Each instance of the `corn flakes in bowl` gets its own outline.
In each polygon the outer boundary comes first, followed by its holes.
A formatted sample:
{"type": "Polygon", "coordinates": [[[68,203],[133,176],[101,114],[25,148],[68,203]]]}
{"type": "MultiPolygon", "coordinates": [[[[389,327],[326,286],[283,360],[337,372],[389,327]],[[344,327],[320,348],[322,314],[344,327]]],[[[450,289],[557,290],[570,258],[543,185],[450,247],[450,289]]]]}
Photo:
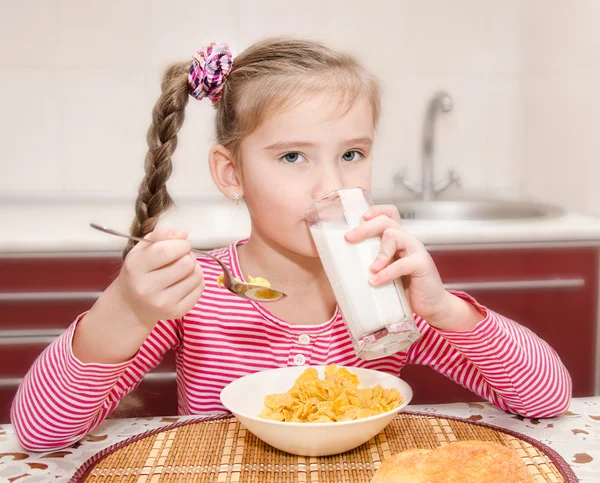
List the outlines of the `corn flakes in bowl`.
{"type": "Polygon", "coordinates": [[[288,453],[306,456],[322,456],[336,454],[351,450],[366,442],[383,430],[410,401],[412,397],[412,391],[409,385],[393,375],[363,368],[327,366],[301,366],[267,370],[248,375],[234,381],[224,388],[221,394],[221,402],[249,431],[269,445],[288,453]]]}

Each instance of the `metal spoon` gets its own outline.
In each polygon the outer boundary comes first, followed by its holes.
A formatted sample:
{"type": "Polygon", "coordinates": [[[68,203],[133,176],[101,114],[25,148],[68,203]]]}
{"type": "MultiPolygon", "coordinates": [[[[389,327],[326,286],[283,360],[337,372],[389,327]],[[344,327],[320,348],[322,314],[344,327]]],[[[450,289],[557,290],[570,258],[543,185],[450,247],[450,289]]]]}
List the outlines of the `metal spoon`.
{"type": "MultiPolygon", "coordinates": [[[[234,278],[225,263],[218,258],[207,252],[195,249],[191,249],[192,252],[204,255],[218,262],[222,269],[224,274],[223,281],[223,286],[236,295],[242,298],[262,302],[274,302],[288,296],[284,293],[274,289],[259,285],[239,281],[234,278]]],[[[91,222],[90,226],[100,231],[117,236],[142,242],[155,243],[155,241],[126,234],[91,222]]]]}

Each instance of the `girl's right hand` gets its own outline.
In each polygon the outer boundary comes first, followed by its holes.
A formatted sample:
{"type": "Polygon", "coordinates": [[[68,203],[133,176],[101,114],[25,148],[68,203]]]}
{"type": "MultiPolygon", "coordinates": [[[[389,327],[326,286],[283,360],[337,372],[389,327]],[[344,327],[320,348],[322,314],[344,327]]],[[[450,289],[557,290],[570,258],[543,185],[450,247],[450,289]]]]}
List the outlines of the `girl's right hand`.
{"type": "Polygon", "coordinates": [[[203,272],[191,251],[191,246],[187,239],[187,233],[166,227],[158,227],[146,237],[157,243],[147,243],[139,242],[127,255],[120,273],[114,283],[122,299],[135,316],[140,324],[151,330],[158,320],[179,318],[185,315],[196,303],[200,297],[204,288],[203,272]]]}

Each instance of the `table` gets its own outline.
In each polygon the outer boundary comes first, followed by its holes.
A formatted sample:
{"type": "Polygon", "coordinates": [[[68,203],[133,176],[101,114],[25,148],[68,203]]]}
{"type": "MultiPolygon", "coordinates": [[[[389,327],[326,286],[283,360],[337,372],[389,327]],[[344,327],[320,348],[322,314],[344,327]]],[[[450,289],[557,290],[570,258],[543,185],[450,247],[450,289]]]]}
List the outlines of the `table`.
{"type": "MultiPolygon", "coordinates": [[[[570,465],[582,483],[600,483],[600,397],[574,398],[568,411],[560,417],[551,419],[528,419],[502,412],[489,403],[458,403],[434,405],[417,405],[406,407],[407,411],[425,412],[466,418],[510,429],[534,438],[557,451],[570,465]]],[[[0,482],[16,481],[20,483],[47,482],[66,482],[88,458],[108,446],[145,431],[188,419],[194,416],[175,416],[159,418],[108,419],[72,447],[48,453],[27,453],[20,447],[11,424],[0,425],[0,482]]]]}

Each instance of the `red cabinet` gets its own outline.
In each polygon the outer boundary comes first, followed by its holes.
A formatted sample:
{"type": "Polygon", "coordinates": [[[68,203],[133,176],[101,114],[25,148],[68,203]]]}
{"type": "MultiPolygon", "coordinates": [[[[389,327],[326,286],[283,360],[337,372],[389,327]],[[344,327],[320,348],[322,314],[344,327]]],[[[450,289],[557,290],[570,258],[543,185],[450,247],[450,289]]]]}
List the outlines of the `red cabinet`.
{"type": "MultiPolygon", "coordinates": [[[[594,394],[599,259],[597,247],[567,247],[563,248],[492,249],[431,251],[447,288],[464,290],[474,296],[480,303],[529,327],[552,345],[560,355],[573,377],[575,396],[585,396],[594,394]]],[[[0,423],[8,422],[10,403],[20,380],[40,352],[82,312],[88,308],[118,273],[121,261],[118,253],[109,256],[47,257],[0,258],[0,423]]],[[[162,364],[146,377],[137,390],[119,406],[113,416],[168,415],[177,413],[177,402],[173,354],[167,354],[162,364]]],[[[402,376],[415,389],[414,403],[432,403],[477,400],[475,395],[427,367],[411,366],[404,369],[402,376]]]]}
{"type": "MultiPolygon", "coordinates": [[[[53,257],[45,258],[24,256],[0,258],[0,423],[8,422],[11,402],[21,379],[42,350],[67,328],[76,317],[89,308],[119,272],[121,265],[119,253],[107,256],[53,257]]],[[[171,415],[177,413],[177,398],[174,371],[174,353],[168,353],[161,364],[145,378],[131,397],[127,397],[112,416],[132,416],[171,415]]]]}

